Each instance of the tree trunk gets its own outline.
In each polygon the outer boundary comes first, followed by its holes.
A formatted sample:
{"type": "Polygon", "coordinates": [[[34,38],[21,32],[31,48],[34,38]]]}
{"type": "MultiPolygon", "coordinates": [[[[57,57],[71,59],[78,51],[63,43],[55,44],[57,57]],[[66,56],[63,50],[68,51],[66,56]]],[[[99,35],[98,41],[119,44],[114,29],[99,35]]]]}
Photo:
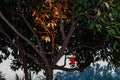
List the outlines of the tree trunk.
{"type": "Polygon", "coordinates": [[[24,54],[20,53],[21,60],[23,64],[23,67],[25,76],[25,80],[30,80],[28,78],[28,74],[27,65],[26,56],[24,54]]]}
{"type": "MultiPolygon", "coordinates": [[[[28,78],[28,74],[27,65],[26,58],[23,59],[25,59],[23,63],[24,68],[25,80],[30,80],[28,78]]],[[[25,56],[24,55],[24,57],[25,57],[25,56]]]]}
{"type": "Polygon", "coordinates": [[[46,80],[53,80],[53,69],[50,69],[50,68],[46,70],[46,80]]]}

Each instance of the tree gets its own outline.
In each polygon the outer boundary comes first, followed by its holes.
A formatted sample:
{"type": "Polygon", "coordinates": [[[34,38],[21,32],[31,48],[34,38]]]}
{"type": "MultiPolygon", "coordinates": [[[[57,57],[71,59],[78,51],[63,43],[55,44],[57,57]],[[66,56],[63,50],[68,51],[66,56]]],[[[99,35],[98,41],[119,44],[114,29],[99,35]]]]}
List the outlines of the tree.
{"type": "MultiPolygon", "coordinates": [[[[14,66],[13,64],[12,68],[17,69],[23,67],[27,77],[28,73],[27,72],[28,69],[33,70],[37,72],[44,68],[45,72],[46,78],[48,80],[52,80],[53,76],[53,71],[54,69],[58,69],[68,71],[78,70],[81,71],[88,67],[90,64],[95,62],[99,60],[104,60],[108,62],[110,67],[114,67],[116,68],[120,66],[119,61],[120,63],[120,56],[119,51],[120,45],[120,22],[119,24],[120,16],[120,2],[117,0],[116,1],[112,0],[107,0],[109,1],[103,0],[74,0],[76,1],[68,0],[45,0],[47,1],[41,0],[7,0],[3,0],[5,1],[0,1],[0,36],[0,49],[4,54],[6,56],[0,55],[2,62],[2,59],[6,58],[10,55],[8,48],[11,48],[12,52],[11,54],[14,56],[15,60],[13,62],[14,66]],[[66,65],[66,61],[67,57],[65,58],[64,65],[62,66],[57,65],[57,63],[62,56],[66,55],[64,56],[72,55],[70,56],[75,56],[76,66],[71,66],[71,68],[69,68],[63,67],[66,65]]],[[[28,79],[26,76],[26,80],[28,79]]]]}

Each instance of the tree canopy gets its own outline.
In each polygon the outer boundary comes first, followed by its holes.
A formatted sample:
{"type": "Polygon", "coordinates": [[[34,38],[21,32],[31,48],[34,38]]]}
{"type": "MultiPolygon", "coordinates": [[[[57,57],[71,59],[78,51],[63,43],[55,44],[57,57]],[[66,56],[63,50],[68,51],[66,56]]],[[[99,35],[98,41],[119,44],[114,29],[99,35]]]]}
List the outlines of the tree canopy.
{"type": "Polygon", "coordinates": [[[13,59],[13,65],[11,66],[13,69],[17,69],[26,65],[28,69],[33,70],[37,72],[43,69],[46,71],[46,76],[50,76],[51,71],[55,69],[68,70],[78,70],[82,71],[83,70],[90,65],[90,64],[100,60],[106,61],[108,62],[110,67],[112,67],[116,68],[120,66],[120,25],[119,20],[120,22],[120,2],[117,0],[4,0],[0,2],[0,49],[2,52],[2,54],[0,54],[0,60],[2,63],[2,59],[6,59],[10,54],[9,47],[12,51],[11,55],[13,55],[15,59],[14,61],[13,59]],[[70,66],[73,68],[65,68],[66,62],[66,56],[63,66],[60,66],[56,65],[59,60],[63,55],[68,56],[74,56],[75,60],[76,66],[70,66]]]}

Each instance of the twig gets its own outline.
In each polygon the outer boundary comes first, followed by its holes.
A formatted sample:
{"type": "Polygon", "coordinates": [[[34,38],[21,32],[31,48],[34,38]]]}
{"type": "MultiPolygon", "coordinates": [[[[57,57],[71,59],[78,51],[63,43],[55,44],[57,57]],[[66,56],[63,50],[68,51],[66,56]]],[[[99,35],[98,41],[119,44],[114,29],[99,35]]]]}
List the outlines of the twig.
{"type": "Polygon", "coordinates": [[[64,30],[64,24],[62,18],[62,12],[60,8],[60,6],[57,2],[56,5],[59,13],[60,21],[60,31],[64,40],[66,37],[64,30]]]}
{"type": "Polygon", "coordinates": [[[40,52],[39,51],[36,47],[33,42],[32,42],[23,35],[17,30],[15,28],[5,17],[0,10],[0,18],[4,20],[9,27],[19,36],[24,40],[36,50],[36,52],[40,52]]]}
{"type": "Polygon", "coordinates": [[[15,47],[25,54],[26,56],[33,60],[36,64],[40,65],[41,66],[39,67],[45,68],[43,67],[45,66],[41,65],[40,64],[38,60],[34,58],[31,54],[27,53],[26,51],[21,49],[20,46],[16,45],[18,44],[13,43],[13,41],[8,34],[7,35],[1,27],[0,29],[1,31],[6,37],[10,42],[10,43],[14,45],[14,47],[15,47]]]}

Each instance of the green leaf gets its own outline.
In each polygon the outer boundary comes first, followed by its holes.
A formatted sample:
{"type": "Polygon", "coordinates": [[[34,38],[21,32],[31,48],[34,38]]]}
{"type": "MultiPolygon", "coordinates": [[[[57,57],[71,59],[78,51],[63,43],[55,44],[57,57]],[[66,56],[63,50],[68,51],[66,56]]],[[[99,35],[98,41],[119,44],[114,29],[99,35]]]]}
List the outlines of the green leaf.
{"type": "Polygon", "coordinates": [[[83,4],[84,7],[87,8],[87,1],[86,0],[82,0],[83,4]]]}
{"type": "Polygon", "coordinates": [[[105,19],[102,17],[99,19],[104,23],[105,23],[105,19]]]}
{"type": "Polygon", "coordinates": [[[19,80],[19,77],[16,73],[16,79],[14,80],[19,80]]]}
{"type": "Polygon", "coordinates": [[[94,27],[94,23],[90,23],[90,27],[88,28],[93,29],[94,27]]]}
{"type": "Polygon", "coordinates": [[[111,28],[109,28],[109,33],[112,35],[116,35],[117,34],[115,29],[111,28]]]}
{"type": "Polygon", "coordinates": [[[102,28],[103,27],[99,24],[96,24],[96,27],[99,32],[101,32],[102,28]]]}
{"type": "Polygon", "coordinates": [[[110,35],[106,35],[106,41],[109,41],[110,39],[110,35]]]}
{"type": "Polygon", "coordinates": [[[113,46],[113,47],[115,50],[118,44],[118,42],[116,41],[113,46]]]}
{"type": "Polygon", "coordinates": [[[120,34],[120,32],[119,28],[116,28],[117,33],[120,34]]]}
{"type": "Polygon", "coordinates": [[[95,22],[94,22],[90,20],[88,20],[88,27],[89,29],[93,29],[95,26],[95,22]]]}

